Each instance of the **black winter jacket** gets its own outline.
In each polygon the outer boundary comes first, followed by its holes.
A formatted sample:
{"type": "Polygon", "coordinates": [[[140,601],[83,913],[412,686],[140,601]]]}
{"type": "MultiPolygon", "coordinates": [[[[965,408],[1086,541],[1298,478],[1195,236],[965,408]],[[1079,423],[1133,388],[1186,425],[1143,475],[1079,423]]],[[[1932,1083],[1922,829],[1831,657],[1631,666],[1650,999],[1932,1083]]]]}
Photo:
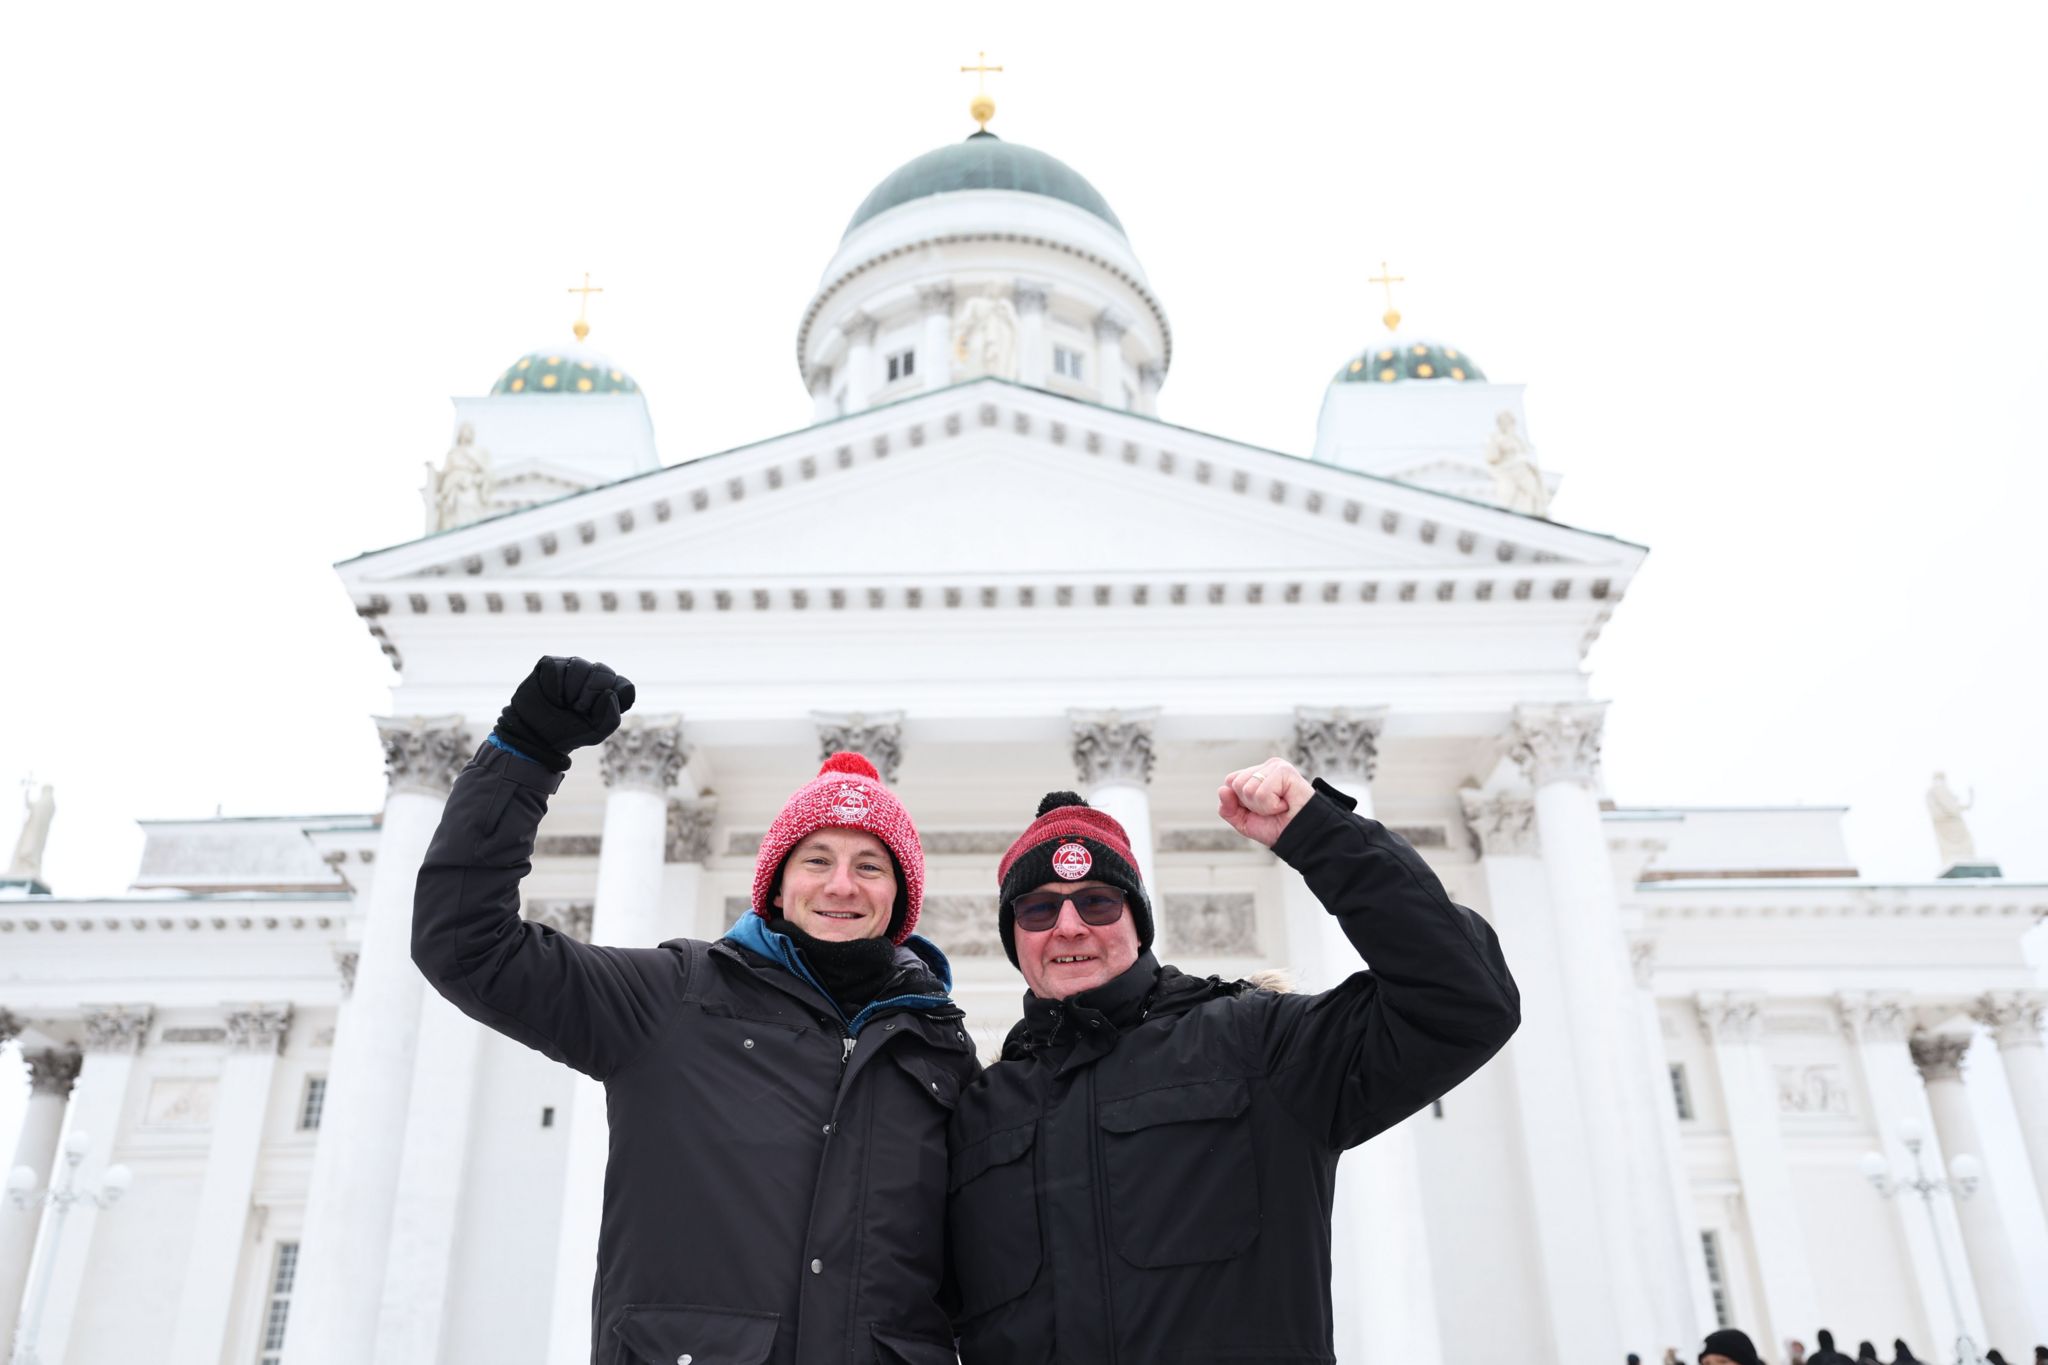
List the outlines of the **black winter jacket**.
{"type": "Polygon", "coordinates": [[[1350,813],[1353,801],[1318,781],[1320,794],[1287,825],[1273,851],[1301,874],[1371,966],[1321,996],[1280,994],[1161,968],[1148,952],[1117,980],[1061,1003],[1026,996],[1026,1017],[1007,1039],[1003,1059],[964,1095],[952,1122],[948,1229],[963,1365],[1333,1361],[1329,1231],[1337,1157],[1440,1097],[1494,1055],[1519,1025],[1518,994],[1489,925],[1449,900],[1427,864],[1384,826],[1350,813]]]}
{"type": "Polygon", "coordinates": [[[952,1364],[949,1323],[940,1306],[946,1122],[961,1089],[979,1070],[958,1009],[942,998],[945,959],[930,947],[898,954],[901,975],[881,999],[903,994],[921,1003],[871,1007],[852,1030],[826,994],[769,953],[789,941],[748,921],[716,944],[677,939],[647,950],[591,946],[520,918],[518,891],[548,799],[562,779],[537,765],[487,744],[457,780],[419,876],[412,956],[434,986],[467,1015],[604,1083],[611,1128],[593,1309],[593,1363],[733,1362],[738,1365],[952,1364]]]}

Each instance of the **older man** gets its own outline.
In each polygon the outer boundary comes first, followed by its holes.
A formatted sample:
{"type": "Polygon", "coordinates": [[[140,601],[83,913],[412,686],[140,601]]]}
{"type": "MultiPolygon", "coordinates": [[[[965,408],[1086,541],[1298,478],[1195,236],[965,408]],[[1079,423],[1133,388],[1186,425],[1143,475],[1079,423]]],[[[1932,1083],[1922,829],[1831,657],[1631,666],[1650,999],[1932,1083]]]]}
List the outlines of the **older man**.
{"type": "Polygon", "coordinates": [[[1518,996],[1489,925],[1449,901],[1429,867],[1395,834],[1353,813],[1354,801],[1277,758],[1230,774],[1218,791],[1220,817],[1297,870],[1371,966],[1323,995],[1294,995],[1186,975],[1152,957],[1152,907],[1121,826],[1071,793],[1052,792],[1000,864],[999,933],[1028,987],[1024,1018],[1006,1040],[1002,1058],[963,1097],[952,1126],[948,1225],[963,1365],[1331,1361],[1330,1220],[1337,1158],[1455,1087],[1501,1047],[1519,1024],[1518,996]]]}
{"type": "Polygon", "coordinates": [[[634,701],[634,686],[602,664],[545,657],[519,687],[489,740],[456,782],[417,884],[413,958],[439,991],[468,1015],[604,1083],[611,1135],[593,1301],[593,1361],[842,1365],[852,1360],[951,1365],[951,1333],[940,1303],[946,1123],[959,1090],[978,1071],[940,952],[915,934],[923,887],[923,857],[910,817],[865,758],[839,753],[792,796],[761,842],[750,910],[716,943],[677,938],[655,947],[590,946],[520,918],[519,895],[541,819],[575,748],[602,742],[634,701]]]}

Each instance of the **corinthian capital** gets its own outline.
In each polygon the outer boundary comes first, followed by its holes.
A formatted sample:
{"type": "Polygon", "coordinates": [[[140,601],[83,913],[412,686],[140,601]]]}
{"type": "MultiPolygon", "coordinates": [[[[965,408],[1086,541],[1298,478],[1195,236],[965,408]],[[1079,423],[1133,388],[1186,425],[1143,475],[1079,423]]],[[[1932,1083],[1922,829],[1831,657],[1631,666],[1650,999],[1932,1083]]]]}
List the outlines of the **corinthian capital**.
{"type": "Polygon", "coordinates": [[[713,828],[716,815],[716,803],[711,801],[685,801],[670,799],[667,810],[664,861],[670,863],[703,863],[711,857],[713,828]]]}
{"type": "Polygon", "coordinates": [[[857,345],[871,345],[875,339],[879,324],[877,319],[862,312],[856,312],[843,323],[842,327],[850,342],[857,345]]]}
{"type": "Polygon", "coordinates": [[[690,755],[683,739],[680,715],[634,717],[630,714],[602,747],[599,770],[606,787],[664,793],[673,785],[690,755]]]}
{"type": "Polygon", "coordinates": [[[1960,1081],[1961,1065],[1973,1039],[1966,1034],[1915,1032],[1909,1039],[1909,1048],[1912,1059],[1924,1082],[1931,1084],[1941,1081],[1960,1081]]]}
{"type": "Polygon", "coordinates": [[[1014,307],[1020,315],[1031,313],[1043,313],[1048,305],[1050,286],[1044,283],[1019,279],[1015,284],[1012,297],[1014,307]]]}
{"type": "Polygon", "coordinates": [[[872,761],[886,785],[894,786],[901,757],[901,732],[903,712],[893,711],[882,713],[811,713],[819,738],[819,758],[821,762],[835,752],[857,753],[872,761]]]}
{"type": "Polygon", "coordinates": [[[134,1053],[140,1048],[153,1018],[153,1008],[146,1006],[88,1006],[84,1016],[86,1035],[84,1049],[89,1052],[134,1053]]]}
{"type": "Polygon", "coordinates": [[[1899,996],[1863,993],[1844,993],[1836,998],[1844,1031],[1853,1043],[1889,1043],[1903,1041],[1912,1031],[1912,1018],[1905,999],[1899,996]]]}
{"type": "Polygon", "coordinates": [[[1126,320],[1112,311],[1106,309],[1094,318],[1094,333],[1098,340],[1113,341],[1121,338],[1129,328],[1126,320]]]}
{"type": "Polygon", "coordinates": [[[69,1095],[80,1073],[83,1059],[79,1049],[66,1047],[41,1049],[23,1054],[28,1066],[31,1094],[55,1095],[61,1098],[69,1095]]]}
{"type": "Polygon", "coordinates": [[[549,900],[537,900],[526,903],[523,916],[533,923],[544,925],[580,942],[590,942],[594,920],[594,903],[586,901],[549,900]]]}
{"type": "Polygon", "coordinates": [[[1290,759],[1305,777],[1332,780],[1351,778],[1370,784],[1376,771],[1377,748],[1387,712],[1384,707],[1350,709],[1297,707],[1290,759]]]}
{"type": "Polygon", "coordinates": [[[1731,993],[1704,993],[1697,997],[1696,1006],[1703,1034],[1712,1042],[1749,1044],[1759,1041],[1762,1035],[1762,997],[1754,995],[1731,993]]]}
{"type": "Polygon", "coordinates": [[[471,756],[474,744],[461,716],[434,717],[403,716],[375,718],[384,754],[389,791],[395,793],[411,791],[437,797],[445,796],[471,756]]]}
{"type": "Polygon", "coordinates": [[[1987,993],[1973,1002],[1970,1013],[1972,1018],[1990,1029],[2001,1052],[2024,1046],[2044,1047],[2043,1029],[2048,1023],[2048,992],[2023,991],[1987,993]]]}
{"type": "Polygon", "coordinates": [[[1605,702],[1593,702],[1517,707],[1513,715],[1509,739],[1509,754],[1538,788],[1563,780],[1591,788],[1598,771],[1605,702]]]}
{"type": "Polygon", "coordinates": [[[1459,792],[1465,821],[1478,845],[1480,855],[1489,857],[1534,856],[1538,851],[1533,798],[1526,792],[1509,792],[1487,795],[1468,787],[1459,792]]]}
{"type": "Polygon", "coordinates": [[[232,1051],[274,1055],[281,1049],[293,1014],[288,1003],[252,1005],[230,1012],[226,1020],[229,1047],[232,1051]]]}
{"type": "Polygon", "coordinates": [[[25,1029],[23,1022],[19,1017],[3,1007],[0,1007],[0,1047],[17,1036],[25,1029]]]}
{"type": "Polygon", "coordinates": [[[1156,708],[1136,711],[1069,711],[1073,757],[1079,783],[1084,790],[1107,784],[1121,784],[1142,787],[1149,785],[1154,763],[1152,725],[1158,714],[1156,708]]]}
{"type": "Polygon", "coordinates": [[[921,312],[926,315],[935,314],[950,315],[954,305],[954,291],[950,285],[937,285],[935,286],[920,286],[917,291],[918,302],[921,312]]]}

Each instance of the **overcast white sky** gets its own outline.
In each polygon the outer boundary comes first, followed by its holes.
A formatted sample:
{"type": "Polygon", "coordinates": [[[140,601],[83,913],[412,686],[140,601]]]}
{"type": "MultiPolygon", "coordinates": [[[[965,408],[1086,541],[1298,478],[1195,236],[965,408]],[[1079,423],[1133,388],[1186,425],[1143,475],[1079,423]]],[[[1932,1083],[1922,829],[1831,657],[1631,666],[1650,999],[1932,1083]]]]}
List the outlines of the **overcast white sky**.
{"type": "Polygon", "coordinates": [[[1852,852],[1869,875],[1910,880],[1938,870],[1922,794],[1935,767],[1978,798],[1972,829],[2010,876],[2048,879],[2040,514],[2048,488],[2048,265],[2048,85],[2037,70],[2041,15],[2034,5],[1269,5],[931,4],[17,6],[0,57],[0,109],[8,128],[5,327],[0,327],[0,856],[11,848],[19,777],[54,781],[60,805],[44,868],[62,894],[119,892],[135,871],[138,817],[375,809],[383,787],[372,727],[390,676],[330,570],[333,561],[419,533],[422,466],[450,443],[449,395],[480,393],[523,350],[567,336],[570,284],[594,272],[593,340],[642,381],[669,461],[805,425],[810,414],[792,354],[795,323],[855,204],[896,164],[970,131],[961,62],[998,61],[996,132],[1069,161],[1113,203],[1175,324],[1177,356],[1160,407],[1170,421],[1306,455],[1327,378],[1378,330],[1377,263],[1394,263],[1410,327],[1466,348],[1495,380],[1527,381],[1530,436],[1564,482],[1553,516],[1650,545],[1653,554],[1592,658],[1596,694],[1609,697],[1608,788],[1622,803],[1850,803],[1852,852]]]}

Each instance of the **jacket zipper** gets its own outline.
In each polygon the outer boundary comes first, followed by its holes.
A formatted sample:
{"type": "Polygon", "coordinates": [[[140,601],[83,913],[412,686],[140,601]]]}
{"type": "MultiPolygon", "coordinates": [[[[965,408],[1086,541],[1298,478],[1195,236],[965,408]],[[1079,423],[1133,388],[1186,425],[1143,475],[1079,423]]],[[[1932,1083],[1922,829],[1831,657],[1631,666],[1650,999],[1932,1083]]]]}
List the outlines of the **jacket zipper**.
{"type": "Polygon", "coordinates": [[[1087,1102],[1083,1111],[1086,1119],[1098,1241],[1098,1262],[1101,1274],[1105,1343],[1109,1365],[1114,1365],[1118,1354],[1113,1302],[1113,1290],[1109,1242],[1107,1230],[1106,1171],[1102,1156],[1101,1128],[1096,1120],[1095,1085],[1095,1067],[1090,1065],[1086,1075],[1087,1102]]]}
{"type": "Polygon", "coordinates": [[[849,1033],[845,1033],[843,1037],[842,1065],[849,1063],[857,1042],[856,1038],[849,1033]]]}

